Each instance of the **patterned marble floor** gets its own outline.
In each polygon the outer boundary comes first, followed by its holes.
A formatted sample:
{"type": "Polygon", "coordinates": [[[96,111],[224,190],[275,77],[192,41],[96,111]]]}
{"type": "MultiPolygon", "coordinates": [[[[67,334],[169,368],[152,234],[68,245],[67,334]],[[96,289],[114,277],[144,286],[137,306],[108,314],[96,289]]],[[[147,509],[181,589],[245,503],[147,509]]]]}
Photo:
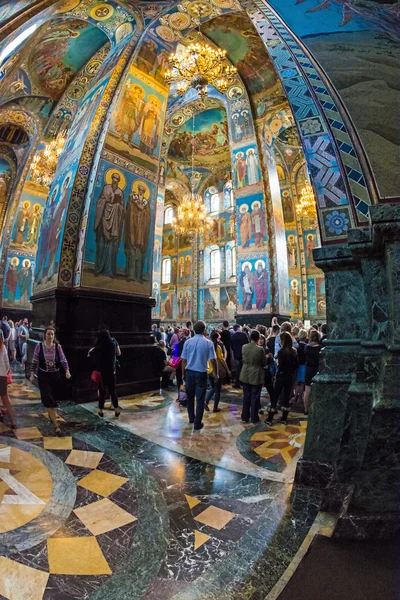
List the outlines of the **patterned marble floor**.
{"type": "Polygon", "coordinates": [[[61,437],[55,437],[50,423],[44,414],[35,388],[17,376],[9,394],[16,410],[18,429],[10,430],[6,417],[0,424],[0,598],[31,600],[113,599],[180,600],[262,600],[275,585],[304,541],[318,513],[318,500],[300,491],[289,499],[295,462],[304,439],[306,422],[295,414],[288,426],[243,426],[240,422],[239,394],[224,393],[221,413],[206,413],[204,430],[193,434],[184,410],[177,405],[173,394],[144,394],[122,400],[123,413],[118,421],[110,411],[104,419],[98,418],[95,405],[77,406],[67,402],[60,406],[61,437]]]}

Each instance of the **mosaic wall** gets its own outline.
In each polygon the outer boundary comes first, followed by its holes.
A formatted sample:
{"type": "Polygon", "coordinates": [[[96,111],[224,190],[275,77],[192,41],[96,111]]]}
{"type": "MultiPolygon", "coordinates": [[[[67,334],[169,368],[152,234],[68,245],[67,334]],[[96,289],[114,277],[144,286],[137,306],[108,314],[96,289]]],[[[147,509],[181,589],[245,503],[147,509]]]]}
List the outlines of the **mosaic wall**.
{"type": "Polygon", "coordinates": [[[168,91],[163,81],[165,51],[149,37],[140,48],[125,78],[112,114],[97,172],[92,204],[90,209],[87,225],[81,286],[149,295],[152,290],[152,263],[157,196],[157,179],[168,91]],[[111,208],[112,198],[118,205],[111,208]]]}
{"type": "MultiPolygon", "coordinates": [[[[370,160],[380,196],[399,196],[400,175],[396,166],[400,161],[398,108],[400,101],[400,91],[391,84],[400,78],[400,17],[397,0],[366,0],[361,3],[357,0],[318,2],[311,0],[296,2],[289,0],[271,0],[269,4],[308,48],[328,75],[349,112],[370,160]]],[[[355,157],[343,135],[345,128],[339,124],[341,120],[318,81],[316,87],[326,115],[334,125],[339,146],[344,153],[355,157]]],[[[314,72],[306,70],[306,74],[315,79],[314,72]]]]}

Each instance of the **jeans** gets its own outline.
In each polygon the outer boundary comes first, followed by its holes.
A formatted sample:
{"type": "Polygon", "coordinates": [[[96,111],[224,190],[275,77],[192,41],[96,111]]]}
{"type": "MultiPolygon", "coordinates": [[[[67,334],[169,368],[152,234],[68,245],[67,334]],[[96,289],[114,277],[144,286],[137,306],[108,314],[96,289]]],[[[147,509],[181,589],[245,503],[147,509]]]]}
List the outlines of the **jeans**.
{"type": "Polygon", "coordinates": [[[242,367],[242,359],[236,359],[235,357],[236,368],[236,372],[235,387],[240,387],[240,375],[242,367]]]}
{"type": "Polygon", "coordinates": [[[207,372],[200,372],[186,369],[185,374],[187,401],[187,406],[189,421],[194,423],[194,429],[198,429],[201,427],[204,410],[204,405],[207,388],[207,372]],[[194,402],[196,396],[196,409],[195,411],[194,402]]]}
{"type": "Polygon", "coordinates": [[[258,412],[260,405],[260,397],[262,385],[252,385],[247,383],[243,383],[243,406],[242,413],[241,417],[243,421],[248,421],[250,416],[252,423],[256,423],[259,421],[258,412]]]}
{"type": "Polygon", "coordinates": [[[211,389],[207,393],[205,400],[208,406],[208,404],[211,399],[215,393],[214,402],[214,410],[218,408],[220,398],[221,388],[221,381],[219,378],[215,378],[213,374],[209,374],[208,379],[211,389]]]}
{"type": "Polygon", "coordinates": [[[99,409],[103,411],[104,407],[106,394],[106,388],[107,388],[111,398],[114,409],[118,408],[118,398],[116,392],[116,375],[109,373],[102,373],[102,381],[103,385],[99,389],[99,394],[98,398],[99,402],[99,409]]]}

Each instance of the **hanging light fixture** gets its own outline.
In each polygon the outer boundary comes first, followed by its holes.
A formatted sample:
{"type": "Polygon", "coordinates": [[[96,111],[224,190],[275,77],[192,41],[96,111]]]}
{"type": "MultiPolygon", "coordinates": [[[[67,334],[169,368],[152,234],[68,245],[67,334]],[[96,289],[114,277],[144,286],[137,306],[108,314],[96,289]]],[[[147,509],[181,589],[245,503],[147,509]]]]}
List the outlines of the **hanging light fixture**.
{"type": "MultiPolygon", "coordinates": [[[[183,196],[181,203],[177,206],[177,216],[172,219],[172,224],[176,231],[179,235],[186,236],[193,242],[198,234],[203,235],[206,229],[212,225],[212,219],[207,215],[202,196],[194,192],[194,183],[192,183],[190,193],[183,196]]],[[[195,143],[195,136],[194,132],[195,126],[195,118],[193,112],[192,125],[192,156],[191,181],[194,182],[194,165],[195,143]]]]}
{"type": "Polygon", "coordinates": [[[167,83],[176,83],[177,94],[182,95],[192,86],[197,91],[201,99],[203,99],[208,96],[208,86],[211,85],[217,89],[220,93],[225,93],[235,78],[237,71],[236,67],[229,65],[226,61],[226,51],[221,49],[216,49],[203,42],[198,42],[185,47],[182,51],[169,55],[169,61],[171,68],[166,72],[165,79],[167,83]]]}
{"type": "Polygon", "coordinates": [[[30,169],[31,178],[40,185],[50,187],[52,181],[54,177],[58,162],[62,151],[66,141],[64,137],[60,136],[46,144],[44,148],[38,151],[34,157],[30,169]]]}
{"type": "Polygon", "coordinates": [[[317,216],[316,211],[316,206],[314,194],[313,189],[309,182],[307,181],[305,186],[302,188],[299,201],[296,206],[296,211],[299,218],[303,218],[316,219],[317,216]]]}
{"type": "MultiPolygon", "coordinates": [[[[225,93],[234,80],[238,70],[226,61],[226,51],[218,48],[213,47],[204,42],[200,41],[178,50],[169,56],[170,69],[166,72],[165,80],[168,84],[175,83],[178,95],[183,95],[191,87],[197,90],[199,97],[203,99],[208,96],[208,86],[212,84],[220,93],[225,93]]],[[[198,23],[198,34],[201,38],[200,26],[202,17],[208,15],[208,6],[202,3],[191,6],[191,13],[196,15],[198,23]]]]}

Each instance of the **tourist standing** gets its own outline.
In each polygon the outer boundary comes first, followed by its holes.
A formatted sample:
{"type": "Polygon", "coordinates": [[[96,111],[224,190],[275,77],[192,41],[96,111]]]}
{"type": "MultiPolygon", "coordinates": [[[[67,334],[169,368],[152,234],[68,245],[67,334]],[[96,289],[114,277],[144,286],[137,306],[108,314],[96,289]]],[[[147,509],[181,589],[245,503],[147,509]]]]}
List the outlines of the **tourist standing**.
{"type": "Polygon", "coordinates": [[[307,333],[305,329],[300,329],[298,337],[298,346],[297,351],[298,355],[299,365],[297,372],[296,381],[294,403],[301,402],[303,397],[305,385],[306,364],[305,351],[306,346],[307,342],[307,333]]]}
{"type": "Polygon", "coordinates": [[[64,370],[66,379],[70,379],[71,376],[67,360],[60,344],[55,341],[55,329],[52,327],[46,327],[44,333],[44,341],[37,344],[32,358],[30,381],[34,382],[35,371],[37,371],[39,389],[42,403],[47,409],[49,417],[57,434],[61,432],[60,428],[57,422],[57,398],[60,394],[60,389],[62,385],[62,379],[61,366],[64,370]]]}
{"type": "Polygon", "coordinates": [[[231,358],[232,356],[231,341],[231,333],[229,329],[229,321],[223,321],[222,326],[222,330],[220,334],[221,340],[225,348],[226,352],[226,362],[229,370],[233,369],[232,368],[231,358]]]}
{"type": "Polygon", "coordinates": [[[23,347],[24,343],[27,343],[29,336],[29,331],[28,327],[29,323],[27,318],[24,318],[22,322],[20,324],[18,330],[18,343],[21,360],[22,360],[23,352],[23,347]]]}
{"type": "Polygon", "coordinates": [[[249,341],[246,334],[241,331],[240,325],[236,324],[233,327],[234,332],[231,337],[231,346],[233,355],[236,365],[236,377],[235,381],[234,388],[240,388],[240,376],[242,365],[242,350],[243,346],[249,343],[249,341]]]}
{"type": "Polygon", "coordinates": [[[304,401],[305,415],[307,415],[310,409],[311,403],[311,386],[312,380],[318,372],[319,368],[319,358],[322,347],[320,344],[319,332],[315,330],[311,330],[309,336],[309,342],[305,348],[305,363],[306,367],[305,376],[305,388],[304,401]]]}
{"type": "Polygon", "coordinates": [[[182,355],[182,369],[184,374],[185,380],[187,399],[187,406],[189,422],[194,424],[194,430],[199,430],[203,428],[202,420],[204,411],[204,405],[207,387],[207,381],[208,361],[211,361],[213,371],[218,378],[219,376],[216,355],[213,343],[205,338],[204,334],[206,329],[206,325],[204,321],[197,321],[194,326],[194,337],[187,339],[184,345],[182,355]],[[196,396],[196,410],[194,407],[194,400],[196,396]]]}
{"type": "Polygon", "coordinates": [[[205,400],[205,409],[209,411],[209,402],[214,397],[214,405],[213,412],[215,413],[221,411],[218,407],[220,398],[222,377],[226,376],[230,377],[230,372],[227,364],[224,358],[222,349],[218,343],[219,337],[219,333],[215,331],[211,333],[211,342],[213,343],[217,359],[219,374],[214,372],[213,361],[209,361],[208,366],[208,378],[211,389],[207,392],[205,400]],[[221,369],[225,371],[224,376],[222,376],[221,369]]]}
{"type": "Polygon", "coordinates": [[[17,332],[15,328],[14,322],[11,320],[9,320],[10,330],[9,342],[8,346],[9,356],[10,359],[12,364],[15,363],[16,359],[16,354],[17,336],[17,332]]]}
{"type": "Polygon", "coordinates": [[[0,336],[0,396],[3,404],[8,414],[10,420],[12,428],[16,428],[15,418],[13,410],[8,394],[8,374],[10,371],[10,366],[7,349],[2,336],[0,336]]]}
{"type": "Polygon", "coordinates": [[[106,390],[108,390],[114,409],[116,419],[120,414],[116,389],[116,370],[117,356],[121,355],[120,349],[117,343],[111,336],[109,330],[105,329],[101,329],[98,333],[97,340],[94,347],[90,349],[88,355],[92,360],[95,366],[95,370],[101,374],[101,379],[98,391],[99,409],[98,413],[100,417],[104,416],[104,410],[106,390]]]}
{"type": "Polygon", "coordinates": [[[269,413],[266,422],[271,424],[275,413],[277,412],[276,408],[279,397],[282,391],[284,395],[283,401],[281,422],[286,424],[290,408],[289,405],[293,385],[294,375],[298,366],[298,359],[297,352],[293,347],[293,342],[292,337],[289,332],[281,331],[280,338],[280,343],[281,347],[278,353],[277,358],[278,364],[273,396],[269,413]]]}
{"type": "Polygon", "coordinates": [[[250,333],[250,342],[242,347],[242,364],[240,380],[243,384],[243,406],[241,418],[243,423],[248,423],[250,417],[252,424],[259,422],[258,412],[260,405],[260,397],[262,386],[265,380],[265,368],[267,364],[267,360],[264,348],[258,345],[260,334],[256,329],[250,333]]]}

